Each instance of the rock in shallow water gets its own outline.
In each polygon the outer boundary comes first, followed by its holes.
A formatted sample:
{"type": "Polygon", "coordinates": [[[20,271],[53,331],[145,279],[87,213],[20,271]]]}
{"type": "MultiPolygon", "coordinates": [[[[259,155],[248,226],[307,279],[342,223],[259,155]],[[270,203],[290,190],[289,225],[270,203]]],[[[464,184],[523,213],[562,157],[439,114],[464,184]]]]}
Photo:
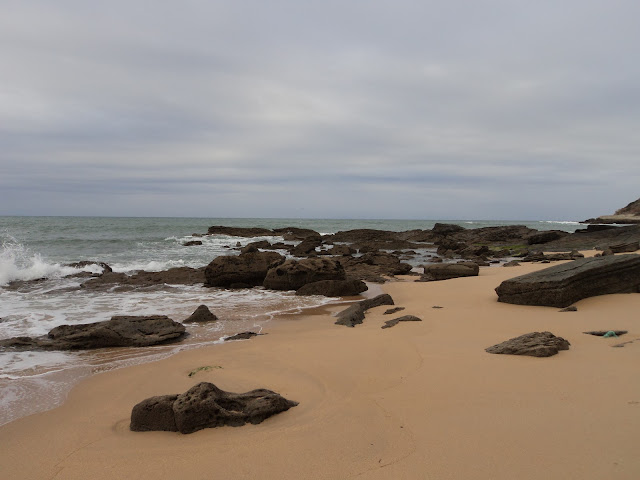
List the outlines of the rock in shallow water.
{"type": "Polygon", "coordinates": [[[241,426],[247,423],[258,424],[267,418],[297,405],[297,402],[289,400],[270,390],[260,389],[241,394],[223,391],[211,383],[201,382],[181,395],[167,395],[148,398],[133,407],[130,427],[131,431],[178,431],[182,433],[191,433],[206,428],[212,428],[226,425],[233,426],[241,426]]]}

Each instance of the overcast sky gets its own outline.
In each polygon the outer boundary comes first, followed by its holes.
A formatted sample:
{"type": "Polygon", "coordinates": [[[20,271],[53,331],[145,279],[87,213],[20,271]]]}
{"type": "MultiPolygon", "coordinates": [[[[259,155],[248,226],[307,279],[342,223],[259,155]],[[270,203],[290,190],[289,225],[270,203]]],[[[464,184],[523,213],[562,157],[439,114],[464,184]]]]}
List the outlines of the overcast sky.
{"type": "Polygon", "coordinates": [[[640,197],[640,1],[542,0],[393,1],[373,0],[193,0],[171,1],[0,0],[0,215],[114,215],[153,216],[576,220],[609,213],[640,197]]]}

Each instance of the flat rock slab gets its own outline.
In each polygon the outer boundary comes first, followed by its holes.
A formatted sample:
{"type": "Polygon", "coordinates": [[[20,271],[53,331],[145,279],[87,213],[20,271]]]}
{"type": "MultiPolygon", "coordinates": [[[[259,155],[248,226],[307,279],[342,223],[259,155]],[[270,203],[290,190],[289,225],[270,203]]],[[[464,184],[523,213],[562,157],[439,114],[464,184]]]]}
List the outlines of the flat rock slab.
{"type": "Polygon", "coordinates": [[[401,322],[418,321],[423,321],[420,318],[412,315],[406,315],[401,317],[400,317],[386,321],[384,325],[381,328],[383,329],[390,328],[396,325],[401,322]]]}
{"type": "Polygon", "coordinates": [[[370,299],[366,299],[350,306],[336,315],[338,319],[335,324],[349,327],[353,327],[358,324],[362,324],[364,319],[366,310],[383,305],[394,305],[394,302],[392,298],[389,294],[382,294],[370,299]]]}
{"type": "Polygon", "coordinates": [[[605,294],[638,292],[640,288],[640,255],[634,254],[621,255],[578,259],[574,261],[510,279],[501,283],[495,290],[498,295],[498,301],[512,304],[566,307],[584,298],[605,294]]]}
{"type": "Polygon", "coordinates": [[[63,325],[54,328],[46,336],[33,338],[29,337],[20,337],[0,341],[0,347],[9,347],[20,350],[70,350],[91,349],[113,347],[144,347],[179,340],[185,333],[185,327],[180,323],[176,322],[164,315],[154,316],[113,316],[111,320],[89,324],[63,325]]]}
{"type": "Polygon", "coordinates": [[[494,354],[525,355],[537,357],[547,357],[557,354],[559,350],[568,350],[570,345],[566,339],[556,336],[550,332],[535,332],[522,335],[485,349],[486,352],[494,354]]]}
{"type": "Polygon", "coordinates": [[[608,333],[610,337],[611,336],[620,336],[628,333],[628,331],[626,330],[602,330],[598,331],[587,331],[582,333],[597,336],[607,336],[608,333]],[[613,332],[613,335],[610,334],[610,332],[613,332]]]}
{"type": "Polygon", "coordinates": [[[223,391],[211,383],[203,382],[196,385],[183,394],[151,397],[135,405],[132,410],[130,427],[131,431],[176,431],[186,434],[206,428],[213,428],[223,426],[241,426],[247,423],[257,424],[269,417],[298,405],[295,401],[288,400],[277,393],[266,389],[259,389],[244,393],[235,393],[223,391]]]}
{"type": "Polygon", "coordinates": [[[224,341],[243,340],[249,339],[256,336],[263,335],[265,334],[248,331],[245,332],[242,332],[225,338],[224,341]]]}

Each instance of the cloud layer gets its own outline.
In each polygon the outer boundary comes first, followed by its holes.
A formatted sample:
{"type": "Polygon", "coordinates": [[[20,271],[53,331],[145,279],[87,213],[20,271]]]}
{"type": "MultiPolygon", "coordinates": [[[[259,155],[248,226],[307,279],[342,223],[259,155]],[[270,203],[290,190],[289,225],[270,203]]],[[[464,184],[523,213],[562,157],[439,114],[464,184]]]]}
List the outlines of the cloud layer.
{"type": "Polygon", "coordinates": [[[640,196],[640,65],[636,60],[640,3],[629,1],[522,2],[510,0],[431,2],[369,0],[309,2],[273,1],[102,2],[9,0],[0,19],[0,56],[3,60],[0,90],[0,214],[204,216],[477,219],[578,219],[610,213],[640,196]]]}

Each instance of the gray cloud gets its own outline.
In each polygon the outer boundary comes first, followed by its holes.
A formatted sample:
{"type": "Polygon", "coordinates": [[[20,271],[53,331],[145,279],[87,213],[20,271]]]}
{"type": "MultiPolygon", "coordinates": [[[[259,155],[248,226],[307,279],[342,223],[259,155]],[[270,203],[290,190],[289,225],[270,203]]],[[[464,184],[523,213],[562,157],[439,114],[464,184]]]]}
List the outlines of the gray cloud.
{"type": "Polygon", "coordinates": [[[640,37],[635,24],[640,6],[630,1],[582,1],[552,2],[486,1],[422,2],[394,1],[313,2],[273,1],[108,2],[99,4],[76,1],[44,2],[9,2],[0,19],[0,56],[3,60],[0,93],[0,214],[382,217],[417,218],[580,219],[610,212],[637,198],[640,175],[640,65],[633,60],[640,37]]]}

